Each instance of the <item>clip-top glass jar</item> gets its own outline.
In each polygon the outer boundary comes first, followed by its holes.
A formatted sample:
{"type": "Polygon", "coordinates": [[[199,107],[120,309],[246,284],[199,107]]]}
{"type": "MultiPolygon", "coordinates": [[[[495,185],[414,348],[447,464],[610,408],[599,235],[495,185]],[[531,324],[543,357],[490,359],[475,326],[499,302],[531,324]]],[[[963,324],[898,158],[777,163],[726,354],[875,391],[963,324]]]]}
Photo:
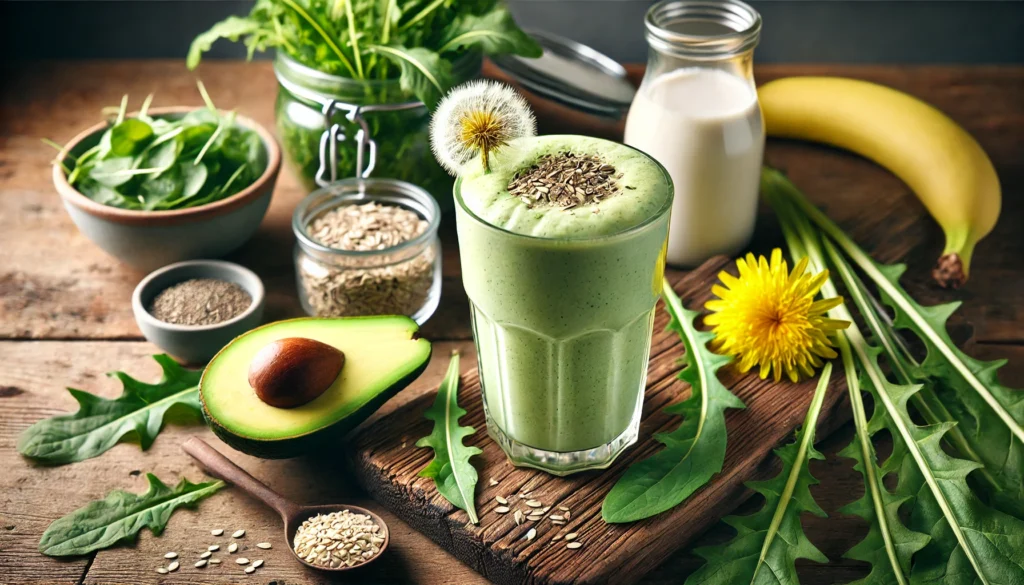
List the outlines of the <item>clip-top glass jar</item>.
{"type": "Polygon", "coordinates": [[[310,315],[325,317],[384,315],[407,315],[421,325],[433,314],[439,304],[441,281],[441,247],[438,233],[440,210],[436,201],[423,189],[405,182],[386,179],[362,179],[352,178],[333,183],[312,193],[298,205],[293,215],[292,227],[297,240],[295,259],[299,297],[304,310],[310,315]],[[332,223],[343,232],[334,235],[358,239],[366,249],[344,249],[324,243],[324,223],[332,223]],[[413,224],[404,235],[414,234],[411,238],[393,237],[398,223],[413,224]],[[394,219],[396,212],[401,214],[401,220],[394,219]],[[346,213],[353,214],[348,217],[338,217],[346,213]]]}
{"type": "MultiPolygon", "coordinates": [[[[330,120],[325,119],[325,107],[332,102],[354,106],[393,105],[398,107],[386,111],[368,112],[363,114],[370,136],[377,144],[377,163],[374,176],[402,180],[421,187],[437,199],[445,211],[452,209],[451,191],[454,179],[438,165],[429,149],[430,111],[409,92],[402,89],[398,78],[385,80],[355,79],[325,73],[306,66],[278,50],[274,66],[279,85],[275,109],[278,133],[286,158],[304,186],[311,191],[317,187],[316,176],[320,167],[321,138],[332,124],[340,124],[347,139],[339,142],[336,149],[338,178],[357,177],[358,146],[354,138],[361,127],[346,117],[344,109],[336,109],[330,120]]],[[[453,75],[456,84],[478,76],[482,61],[481,53],[471,50],[453,63],[453,75]]]]}
{"type": "Polygon", "coordinates": [[[695,266],[715,254],[736,254],[749,242],[755,225],[765,133],[752,72],[753,53],[761,30],[761,17],[752,7],[738,0],[666,0],[652,6],[645,18],[646,37],[651,50],[645,76],[630,109],[625,130],[625,142],[647,153],[666,166],[676,187],[666,256],[669,265],[695,266]]]}

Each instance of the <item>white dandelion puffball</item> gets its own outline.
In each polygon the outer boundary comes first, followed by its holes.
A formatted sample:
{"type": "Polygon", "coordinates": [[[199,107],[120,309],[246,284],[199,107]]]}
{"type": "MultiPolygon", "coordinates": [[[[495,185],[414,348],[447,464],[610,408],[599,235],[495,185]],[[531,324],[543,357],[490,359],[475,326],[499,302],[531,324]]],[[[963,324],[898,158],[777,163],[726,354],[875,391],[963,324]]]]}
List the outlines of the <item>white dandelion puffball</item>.
{"type": "Polygon", "coordinates": [[[480,155],[485,169],[489,169],[489,156],[516,138],[535,136],[535,117],[526,100],[515,89],[494,81],[477,80],[453,88],[439,104],[433,115],[430,129],[432,150],[439,163],[452,175],[464,174],[468,164],[480,155]]]}

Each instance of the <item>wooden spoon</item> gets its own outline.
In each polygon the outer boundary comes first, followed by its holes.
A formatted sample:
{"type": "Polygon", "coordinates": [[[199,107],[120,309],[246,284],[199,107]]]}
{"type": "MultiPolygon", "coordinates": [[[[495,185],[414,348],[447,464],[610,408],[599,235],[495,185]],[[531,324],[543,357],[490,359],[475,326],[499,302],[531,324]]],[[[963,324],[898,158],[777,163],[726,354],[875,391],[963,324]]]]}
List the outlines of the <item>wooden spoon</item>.
{"type": "Polygon", "coordinates": [[[390,532],[384,520],[374,513],[362,507],[350,505],[301,506],[294,503],[275,492],[231,461],[204,441],[196,437],[190,437],[182,446],[183,450],[195,459],[213,476],[235,485],[243,491],[278,512],[284,521],[285,541],[293,555],[300,563],[320,571],[342,571],[359,568],[371,563],[381,556],[388,549],[390,532]],[[292,545],[295,533],[303,521],[318,514],[326,514],[340,511],[345,509],[353,513],[368,515],[379,527],[384,541],[380,546],[379,552],[362,563],[349,567],[343,565],[337,568],[324,567],[313,564],[296,554],[292,545]]]}

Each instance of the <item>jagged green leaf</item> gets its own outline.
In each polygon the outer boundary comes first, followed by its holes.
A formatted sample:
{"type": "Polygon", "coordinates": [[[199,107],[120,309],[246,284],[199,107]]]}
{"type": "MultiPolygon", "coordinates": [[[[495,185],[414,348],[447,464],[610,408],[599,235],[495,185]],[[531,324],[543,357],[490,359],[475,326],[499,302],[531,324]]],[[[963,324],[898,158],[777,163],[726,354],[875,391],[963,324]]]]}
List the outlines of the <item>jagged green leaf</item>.
{"type": "Polygon", "coordinates": [[[884,302],[892,307],[896,313],[895,324],[897,328],[909,330],[919,337],[927,349],[927,356],[922,365],[928,375],[945,380],[960,393],[975,392],[1018,442],[1024,442],[1024,393],[1001,386],[996,372],[1005,362],[1001,360],[989,362],[974,359],[959,350],[953,343],[946,330],[946,321],[960,304],[954,303],[925,307],[917,303],[899,284],[899,278],[906,268],[901,264],[888,266],[877,263],[823,213],[812,204],[784,177],[776,171],[765,170],[768,180],[840,247],[843,251],[877,286],[884,302]]]}
{"type": "Polygon", "coordinates": [[[59,464],[79,461],[98,456],[129,435],[137,438],[143,450],[148,449],[162,428],[165,414],[173,407],[178,407],[198,417],[202,413],[197,389],[202,372],[183,368],[167,355],[155,355],[155,359],[163,370],[162,379],[153,385],[141,382],[123,372],[115,372],[110,375],[119,379],[123,386],[122,395],[115,399],[107,399],[76,389],[68,389],[80,406],[77,413],[53,417],[37,422],[21,433],[18,442],[18,452],[25,456],[47,464],[59,464]]]}
{"type": "MultiPolygon", "coordinates": [[[[869,524],[869,531],[863,540],[846,552],[845,557],[870,563],[871,569],[867,576],[851,585],[905,585],[909,581],[911,556],[927,544],[929,537],[908,529],[899,515],[899,508],[914,496],[902,481],[893,492],[882,483],[885,476],[898,470],[909,453],[898,436],[893,438],[893,452],[880,466],[872,441],[873,435],[883,428],[885,414],[880,401],[874,400],[875,410],[869,422],[862,397],[862,386],[852,348],[846,336],[838,335],[835,341],[842,359],[849,395],[855,430],[855,439],[838,454],[856,460],[854,468],[862,474],[865,486],[864,496],[842,508],[840,512],[859,516],[869,524]]],[[[791,207],[788,201],[780,200],[770,183],[765,190],[765,196],[776,211],[794,263],[806,256],[811,271],[817,273],[826,269],[826,263],[821,251],[821,239],[805,217],[791,207]]],[[[838,306],[829,311],[830,318],[852,321],[849,310],[846,306],[838,306]]],[[[835,285],[830,277],[821,287],[824,298],[839,296],[835,285]]]]}
{"type": "Polygon", "coordinates": [[[420,472],[419,476],[433,478],[439,493],[455,506],[466,511],[472,524],[478,523],[474,499],[475,486],[478,480],[477,472],[469,461],[472,456],[482,453],[479,448],[463,445],[463,439],[475,433],[475,428],[460,426],[457,421],[467,413],[456,403],[459,379],[459,354],[454,353],[433,405],[423,415],[435,423],[431,434],[417,441],[416,446],[433,448],[434,457],[430,464],[420,472]]]}
{"type": "Polygon", "coordinates": [[[143,495],[119,490],[111,492],[105,499],[94,501],[55,521],[45,530],[40,542],[39,551],[50,556],[80,555],[112,546],[122,541],[134,541],[139,531],[147,527],[156,535],[161,534],[174,510],[179,507],[190,507],[200,500],[213,494],[226,484],[221,480],[195,484],[183,478],[174,488],[169,487],[152,474],[146,474],[150,486],[143,495]]]}
{"type": "MultiPolygon", "coordinates": [[[[899,338],[888,318],[870,299],[865,285],[841,256],[837,254],[836,261],[845,265],[841,273],[848,289],[854,291],[853,298],[872,333],[881,345],[893,373],[900,384],[920,383],[923,387],[912,399],[912,404],[922,415],[927,423],[958,422],[944,437],[962,458],[980,463],[982,467],[971,474],[977,489],[989,504],[1001,511],[1024,519],[1024,444],[1016,440],[1006,426],[977,394],[967,389],[951,387],[944,370],[938,369],[930,373],[912,357],[899,338]]],[[[1018,419],[1024,418],[1024,402],[1017,402],[1008,410],[1018,419]]]]}
{"type": "MultiPolygon", "coordinates": [[[[921,427],[912,421],[907,402],[921,389],[920,385],[896,385],[886,379],[878,363],[880,350],[869,345],[855,324],[844,332],[864,374],[864,386],[873,389],[874,395],[884,408],[886,425],[894,437],[898,437],[906,447],[909,455],[903,466],[901,480],[913,483],[912,476],[918,474],[920,487],[914,505],[910,528],[929,535],[932,541],[914,558],[911,583],[941,583],[1024,584],[1024,521],[986,506],[969,488],[966,476],[983,465],[946,454],[941,445],[942,438],[956,423],[950,421],[921,427]]],[[[839,252],[826,240],[823,246],[840,274],[850,268],[839,260],[839,252]]]]}
{"type": "Polygon", "coordinates": [[[737,536],[724,545],[700,548],[694,552],[708,562],[686,580],[685,585],[762,585],[777,584],[794,585],[798,583],[795,561],[802,558],[824,563],[828,560],[807,538],[800,523],[800,515],[805,512],[825,517],[825,513],[814,500],[809,490],[810,486],[818,483],[812,476],[809,469],[809,460],[825,458],[813,447],[815,429],[832,371],[832,365],[829,361],[822,371],[810,406],[795,441],[775,451],[784,464],[781,473],[771,480],[748,483],[748,487],[765,496],[765,503],[761,510],[748,516],[731,516],[723,520],[737,530],[737,536]]]}
{"type": "Polygon", "coordinates": [[[726,451],[726,431],[724,411],[728,408],[744,408],[744,404],[717,379],[717,371],[731,361],[731,357],[715,354],[706,347],[714,334],[697,330],[694,323],[700,312],[687,310],[666,280],[663,289],[663,300],[670,319],[668,330],[678,333],[684,345],[686,366],[678,377],[691,385],[691,397],[681,402],[667,407],[664,412],[684,416],[683,422],[672,432],[656,434],[654,438],[666,446],[652,456],[630,466],[613,487],[603,502],[602,517],[608,523],[631,522],[655,515],[676,506],[708,482],[713,475],[721,471],[726,451]]]}

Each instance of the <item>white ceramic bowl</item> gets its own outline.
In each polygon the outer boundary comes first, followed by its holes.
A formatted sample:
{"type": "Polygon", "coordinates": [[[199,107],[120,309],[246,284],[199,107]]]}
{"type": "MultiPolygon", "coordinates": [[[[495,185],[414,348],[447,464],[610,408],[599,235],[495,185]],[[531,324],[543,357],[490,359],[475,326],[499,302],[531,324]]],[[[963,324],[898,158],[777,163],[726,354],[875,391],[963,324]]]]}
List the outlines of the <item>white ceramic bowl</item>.
{"type": "Polygon", "coordinates": [[[237,264],[215,260],[196,260],[176,263],[157,270],[145,277],[137,286],[132,297],[132,308],[137,323],[145,338],[169,354],[187,363],[194,364],[205,363],[233,339],[261,324],[265,296],[264,287],[259,277],[250,270],[237,264]],[[226,321],[210,325],[194,326],[173,324],[161,321],[148,312],[148,308],[155,296],[168,287],[194,278],[212,278],[236,283],[248,293],[252,299],[251,305],[239,315],[226,321]]]}
{"type": "MultiPolygon", "coordinates": [[[[73,222],[86,237],[109,254],[138,269],[148,271],[171,263],[189,259],[221,257],[238,248],[248,240],[257,229],[268,208],[281,163],[280,148],[271,134],[256,122],[239,115],[236,120],[239,125],[258,132],[266,151],[267,166],[262,175],[250,186],[227,198],[197,207],[177,210],[153,211],[128,210],[101,204],[85,196],[69,184],[60,164],[53,165],[53,182],[73,222]]],[[[82,132],[68,143],[65,151],[71,155],[80,154],[96,143],[109,125],[101,123],[82,132]]],[[[151,116],[169,118],[180,117],[197,108],[191,107],[152,108],[151,116]]]]}

